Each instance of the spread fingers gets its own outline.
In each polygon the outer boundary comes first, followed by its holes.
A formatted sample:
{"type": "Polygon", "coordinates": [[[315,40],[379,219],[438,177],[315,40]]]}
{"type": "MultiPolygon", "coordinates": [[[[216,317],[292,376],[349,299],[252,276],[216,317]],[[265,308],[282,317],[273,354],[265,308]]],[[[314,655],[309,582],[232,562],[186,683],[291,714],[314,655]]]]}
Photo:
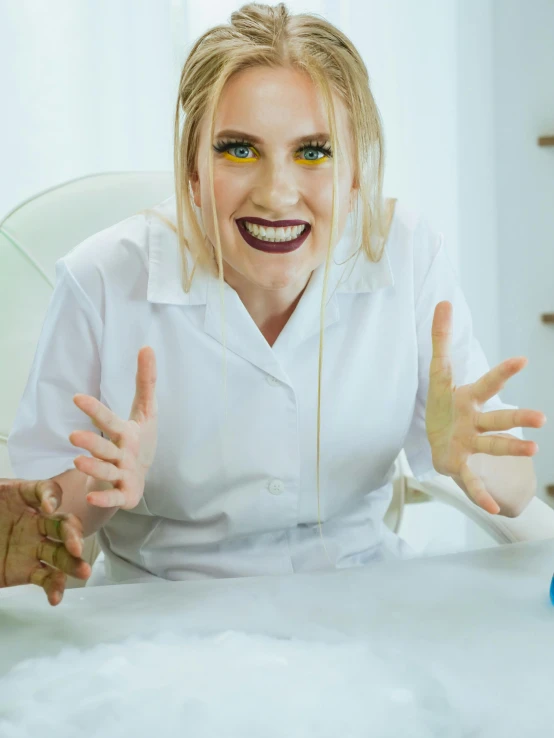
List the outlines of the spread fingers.
{"type": "Polygon", "coordinates": [[[94,457],[111,462],[120,462],[123,458],[123,451],[111,441],[92,431],[73,431],[68,437],[72,445],[89,451],[94,457]]]}
{"type": "Polygon", "coordinates": [[[483,453],[495,456],[533,456],[538,450],[538,446],[535,442],[527,440],[522,440],[513,436],[509,438],[501,435],[480,435],[475,437],[472,446],[472,450],[476,453],[483,453]]]}
{"type": "Polygon", "coordinates": [[[503,409],[484,412],[479,413],[477,417],[477,428],[480,432],[499,431],[507,431],[512,429],[521,427],[540,428],[546,423],[546,417],[542,412],[528,409],[503,409]]]}
{"type": "Polygon", "coordinates": [[[73,398],[74,404],[87,415],[91,418],[93,424],[111,438],[116,440],[121,437],[124,429],[124,422],[112,411],[96,398],[92,396],[84,394],[76,394],[73,398]]]}
{"type": "Polygon", "coordinates": [[[74,459],[74,463],[75,467],[84,473],[96,479],[112,483],[114,486],[116,482],[123,480],[123,471],[111,463],[100,460],[92,457],[84,456],[79,456],[74,459]]]}

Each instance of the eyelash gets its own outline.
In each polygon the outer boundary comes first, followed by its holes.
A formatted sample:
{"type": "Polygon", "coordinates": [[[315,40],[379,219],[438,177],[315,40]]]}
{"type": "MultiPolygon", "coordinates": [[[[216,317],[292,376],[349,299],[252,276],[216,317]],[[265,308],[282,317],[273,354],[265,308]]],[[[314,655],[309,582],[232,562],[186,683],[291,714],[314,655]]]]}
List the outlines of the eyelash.
{"type": "MultiPolygon", "coordinates": [[[[213,147],[216,152],[223,153],[232,148],[241,146],[249,148],[254,148],[251,142],[244,140],[223,141],[217,141],[213,147]]],[[[309,149],[313,149],[319,151],[329,158],[333,157],[331,147],[319,142],[301,144],[298,150],[300,152],[309,149]]],[[[318,161],[316,160],[305,160],[308,161],[318,161]]]]}

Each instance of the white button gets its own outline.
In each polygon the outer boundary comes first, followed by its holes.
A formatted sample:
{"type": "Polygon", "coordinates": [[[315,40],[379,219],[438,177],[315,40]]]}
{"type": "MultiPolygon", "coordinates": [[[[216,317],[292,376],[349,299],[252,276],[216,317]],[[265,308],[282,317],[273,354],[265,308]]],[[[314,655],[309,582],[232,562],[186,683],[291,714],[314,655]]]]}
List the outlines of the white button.
{"type": "Polygon", "coordinates": [[[268,486],[269,490],[272,494],[277,495],[281,494],[284,490],[284,483],[280,480],[276,479],[269,482],[268,486]]]}
{"type": "Polygon", "coordinates": [[[272,386],[277,386],[281,384],[280,380],[273,376],[274,375],[267,374],[266,377],[267,382],[272,386]]]}

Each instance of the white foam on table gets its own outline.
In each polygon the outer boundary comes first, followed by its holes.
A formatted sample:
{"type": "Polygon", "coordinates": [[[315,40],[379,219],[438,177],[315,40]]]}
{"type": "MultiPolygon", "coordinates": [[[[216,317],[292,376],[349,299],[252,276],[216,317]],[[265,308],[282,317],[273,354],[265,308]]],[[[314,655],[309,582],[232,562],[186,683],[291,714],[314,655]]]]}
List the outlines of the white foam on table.
{"type": "Polygon", "coordinates": [[[349,639],[332,643],[254,635],[232,631],[203,637],[166,631],[147,638],[133,637],[116,644],[101,644],[87,650],[65,647],[57,656],[24,660],[0,680],[0,737],[5,738],[203,738],[369,738],[459,738],[474,734],[441,691],[440,685],[422,663],[420,669],[408,668],[400,653],[386,658],[364,641],[349,639]]]}

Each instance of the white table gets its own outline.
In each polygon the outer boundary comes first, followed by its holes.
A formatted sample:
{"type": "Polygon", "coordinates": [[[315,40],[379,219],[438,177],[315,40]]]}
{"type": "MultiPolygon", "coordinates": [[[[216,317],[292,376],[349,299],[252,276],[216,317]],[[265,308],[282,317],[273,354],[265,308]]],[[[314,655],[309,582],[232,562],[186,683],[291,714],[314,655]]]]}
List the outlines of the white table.
{"type": "Polygon", "coordinates": [[[378,564],[367,567],[328,573],[187,582],[167,582],[97,587],[68,590],[61,605],[52,609],[38,587],[19,587],[0,590],[0,676],[25,657],[57,653],[66,644],[82,647],[121,640],[129,634],[144,635],[166,627],[202,634],[231,629],[278,636],[328,639],[334,633],[365,639],[405,655],[408,660],[443,674],[450,693],[466,707],[480,694],[494,695],[487,720],[498,719],[500,726],[497,738],[554,735],[554,609],[547,594],[554,569],[554,540],[500,546],[493,549],[378,564]]]}

